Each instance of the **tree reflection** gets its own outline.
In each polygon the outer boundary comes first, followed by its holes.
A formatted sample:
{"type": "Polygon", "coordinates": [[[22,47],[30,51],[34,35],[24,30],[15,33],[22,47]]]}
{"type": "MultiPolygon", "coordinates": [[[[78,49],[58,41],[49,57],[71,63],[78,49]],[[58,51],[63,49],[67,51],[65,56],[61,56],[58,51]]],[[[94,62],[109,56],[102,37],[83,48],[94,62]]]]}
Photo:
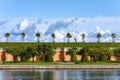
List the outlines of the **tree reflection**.
{"type": "Polygon", "coordinates": [[[53,80],[53,71],[44,71],[43,74],[43,80],[53,80]]]}
{"type": "Polygon", "coordinates": [[[93,80],[105,80],[103,79],[108,80],[119,80],[120,78],[120,71],[114,70],[108,71],[110,70],[36,70],[38,71],[34,70],[36,71],[32,70],[31,71],[27,70],[24,70],[26,71],[20,70],[16,71],[15,69],[15,71],[13,70],[9,71],[11,70],[6,70],[2,71],[2,69],[0,72],[3,74],[0,74],[0,76],[2,76],[2,78],[0,78],[0,79],[9,80],[90,80],[88,79],[93,80]]]}

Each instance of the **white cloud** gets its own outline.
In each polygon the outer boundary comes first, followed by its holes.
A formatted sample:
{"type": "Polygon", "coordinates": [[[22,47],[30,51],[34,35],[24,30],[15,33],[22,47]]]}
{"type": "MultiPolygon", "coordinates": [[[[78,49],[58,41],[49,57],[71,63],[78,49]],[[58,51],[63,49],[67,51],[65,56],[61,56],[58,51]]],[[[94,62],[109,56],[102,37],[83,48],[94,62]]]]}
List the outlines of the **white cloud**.
{"type": "Polygon", "coordinates": [[[112,38],[109,36],[105,38],[102,38],[101,41],[103,42],[112,42],[112,38]]]}
{"type": "Polygon", "coordinates": [[[96,30],[92,33],[98,34],[96,33],[100,33],[102,35],[107,34],[105,33],[111,34],[111,31],[107,30],[103,30],[99,27],[101,26],[96,26],[96,30]]]}
{"type": "Polygon", "coordinates": [[[25,19],[21,22],[20,27],[21,25],[20,30],[21,31],[25,30],[26,26],[27,28],[29,23],[27,19],[25,19]]]}
{"type": "Polygon", "coordinates": [[[65,37],[65,32],[63,31],[56,31],[54,32],[56,37],[55,41],[58,42],[63,42],[65,37]]]}
{"type": "MultiPolygon", "coordinates": [[[[25,38],[26,41],[36,41],[35,33],[38,32],[42,33],[41,34],[40,40],[44,42],[49,41],[53,40],[52,39],[50,35],[54,32],[56,35],[56,40],[57,42],[61,42],[66,41],[66,33],[69,32],[73,35],[72,36],[71,41],[73,42],[75,37],[79,42],[83,41],[81,39],[81,33],[85,32],[84,33],[86,34],[86,38],[85,38],[87,42],[95,42],[97,41],[96,34],[100,32],[102,35],[101,41],[105,42],[107,41],[111,41],[110,35],[112,31],[113,32],[118,33],[119,29],[119,27],[120,17],[95,17],[91,18],[70,18],[52,19],[40,19],[36,18],[32,19],[27,19],[13,20],[9,21],[9,20],[5,23],[1,25],[0,26],[0,31],[1,29],[0,36],[0,41],[5,41],[4,37],[4,33],[9,32],[10,32],[12,36],[11,35],[10,41],[21,41],[20,37],[16,37],[19,36],[21,32],[25,32],[27,36],[25,38]],[[11,27],[8,27],[9,26],[11,27]]],[[[119,36],[118,34],[116,38],[120,38],[120,34],[119,36]]],[[[119,39],[115,39],[118,41],[119,41],[119,39]]]]}

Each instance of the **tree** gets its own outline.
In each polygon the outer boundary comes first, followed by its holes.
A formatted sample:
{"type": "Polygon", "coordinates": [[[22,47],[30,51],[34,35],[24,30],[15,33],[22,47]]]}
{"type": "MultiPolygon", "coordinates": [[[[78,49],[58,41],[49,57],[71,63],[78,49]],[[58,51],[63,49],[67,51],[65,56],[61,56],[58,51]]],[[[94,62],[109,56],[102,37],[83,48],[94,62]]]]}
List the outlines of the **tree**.
{"type": "Polygon", "coordinates": [[[88,62],[88,56],[86,48],[82,49],[85,51],[82,53],[82,57],[81,61],[84,62],[88,62]]]}
{"type": "Polygon", "coordinates": [[[37,54],[36,47],[34,46],[29,46],[26,48],[26,52],[30,55],[31,58],[32,56],[32,62],[34,62],[34,58],[37,54]]]}
{"type": "Polygon", "coordinates": [[[78,39],[74,38],[75,43],[78,41],[76,40],[78,39]]]}
{"type": "Polygon", "coordinates": [[[5,35],[4,35],[6,38],[6,42],[8,42],[8,38],[10,37],[10,33],[5,33],[5,35]]]}
{"type": "Polygon", "coordinates": [[[77,52],[76,53],[77,48],[71,48],[73,49],[68,49],[68,50],[67,54],[71,55],[71,60],[72,62],[76,62],[77,60],[76,54],[77,52]]]}
{"type": "Polygon", "coordinates": [[[30,57],[30,53],[29,55],[26,51],[26,47],[24,46],[20,46],[19,51],[20,49],[20,53],[19,56],[21,59],[21,61],[28,61],[30,57]]]}
{"type": "Polygon", "coordinates": [[[93,56],[93,59],[95,62],[99,60],[100,61],[106,61],[106,55],[109,56],[113,55],[114,54],[112,49],[108,48],[100,47],[93,47],[95,48],[90,48],[89,50],[89,54],[92,58],[93,56]]]}
{"type": "Polygon", "coordinates": [[[99,53],[100,51],[99,55],[100,53],[99,57],[99,61],[106,61],[107,49],[108,48],[101,47],[103,48],[99,48],[99,53]]]}
{"type": "Polygon", "coordinates": [[[35,35],[37,38],[37,42],[39,42],[40,34],[38,31],[35,35]]]}
{"type": "Polygon", "coordinates": [[[55,52],[54,53],[54,48],[52,46],[45,44],[43,44],[41,48],[42,55],[41,53],[43,61],[46,62],[52,62],[53,61],[53,57],[51,56],[53,56],[55,52]]]}
{"type": "Polygon", "coordinates": [[[7,52],[13,55],[13,59],[15,63],[16,62],[18,57],[20,53],[20,51],[19,47],[11,47],[10,49],[10,47],[6,49],[6,53],[7,52]]]}
{"type": "Polygon", "coordinates": [[[120,48],[117,48],[113,49],[113,51],[115,56],[119,56],[120,58],[120,48]]]}
{"type": "Polygon", "coordinates": [[[55,39],[56,37],[54,33],[52,33],[51,36],[53,38],[53,42],[55,42],[55,39]]]}
{"type": "Polygon", "coordinates": [[[23,31],[21,34],[22,41],[24,42],[25,33],[23,31]]]}
{"type": "Polygon", "coordinates": [[[69,43],[69,39],[73,36],[69,33],[66,34],[67,40],[68,44],[69,43]]]}
{"type": "MultiPolygon", "coordinates": [[[[36,46],[37,56],[40,56],[41,58],[42,54],[42,45],[38,45],[36,46]]],[[[41,59],[40,58],[40,60],[41,60],[41,59]]]]}
{"type": "Polygon", "coordinates": [[[100,42],[101,34],[99,32],[97,35],[98,40],[98,44],[100,42]]]}
{"type": "Polygon", "coordinates": [[[111,35],[113,43],[115,42],[115,39],[116,35],[117,34],[113,33],[111,35]]]}
{"type": "Polygon", "coordinates": [[[99,51],[99,50],[96,46],[95,48],[89,48],[88,52],[90,57],[91,57],[92,60],[96,62],[97,61],[99,60],[99,54],[100,56],[99,51]]]}
{"type": "Polygon", "coordinates": [[[81,35],[83,43],[85,42],[85,35],[86,37],[85,33],[82,33],[81,35]]]}

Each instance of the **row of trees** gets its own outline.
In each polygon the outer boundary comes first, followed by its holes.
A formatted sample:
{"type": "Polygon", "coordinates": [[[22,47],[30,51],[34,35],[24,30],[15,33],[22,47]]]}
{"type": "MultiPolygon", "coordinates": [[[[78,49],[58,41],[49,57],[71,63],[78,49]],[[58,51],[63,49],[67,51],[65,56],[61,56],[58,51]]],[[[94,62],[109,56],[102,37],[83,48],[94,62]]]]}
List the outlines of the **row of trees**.
{"type": "MultiPolygon", "coordinates": [[[[6,38],[6,42],[8,42],[8,38],[10,37],[10,33],[5,33],[5,35],[4,35],[6,38]]],[[[21,38],[24,43],[24,39],[26,35],[23,31],[21,34],[21,38]]],[[[35,35],[37,38],[37,42],[39,42],[40,34],[38,31],[35,35]]]]}
{"type": "MultiPolygon", "coordinates": [[[[115,42],[115,37],[118,36],[114,33],[112,33],[111,36],[113,43],[115,42]]],[[[83,33],[81,35],[83,43],[85,42],[86,35],[87,34],[83,33]]],[[[98,38],[98,44],[100,42],[100,38],[103,36],[99,33],[95,36],[98,38]]],[[[73,36],[69,33],[67,33],[66,36],[68,40],[66,41],[69,42],[69,39],[73,36]]],[[[76,38],[75,37],[74,41],[77,42],[76,38]]]]}
{"type": "MultiPolygon", "coordinates": [[[[66,34],[68,44],[70,40],[71,37],[72,39],[72,35],[69,33],[66,34]]],[[[113,43],[115,42],[115,37],[118,36],[114,33],[112,33],[111,36],[113,43]]],[[[41,36],[39,32],[38,31],[35,35],[37,38],[37,42],[39,42],[39,40],[40,36],[41,36]]],[[[86,34],[84,33],[81,34],[82,40],[84,43],[85,41],[86,34]]],[[[100,38],[103,36],[99,33],[95,36],[98,38],[98,44],[100,42],[100,38]]],[[[24,42],[24,38],[26,35],[23,31],[21,34],[22,41],[24,42]]],[[[10,33],[5,33],[6,40],[8,43],[8,38],[10,37],[10,33]]],[[[53,38],[53,42],[55,42],[56,35],[54,34],[56,33],[52,33],[51,36],[53,38]]],[[[77,42],[77,39],[75,37],[74,41],[77,42]]]]}
{"type": "Polygon", "coordinates": [[[82,55],[82,57],[81,61],[87,62],[88,60],[88,56],[90,56],[91,60],[96,62],[97,61],[106,61],[106,56],[110,57],[110,56],[114,55],[114,53],[115,51],[109,48],[101,47],[95,47],[89,48],[85,47],[87,48],[83,48],[79,50],[76,48],[72,48],[68,50],[67,54],[71,55],[71,61],[76,62],[77,61],[76,54],[81,55],[82,55]]]}
{"type": "Polygon", "coordinates": [[[21,59],[21,61],[28,61],[31,57],[33,62],[34,61],[34,57],[37,56],[41,57],[41,59],[40,60],[45,62],[49,62],[53,61],[52,55],[53,56],[55,52],[54,53],[54,48],[52,46],[44,44],[40,45],[34,46],[23,46],[25,47],[21,46],[17,47],[12,47],[6,48],[6,52],[7,52],[13,55],[14,61],[16,62],[19,56],[21,59]]]}
{"type": "MultiPolygon", "coordinates": [[[[51,46],[46,44],[42,44],[42,45],[29,46],[25,46],[13,47],[6,48],[6,52],[7,52],[13,55],[15,63],[17,60],[19,56],[22,62],[23,61],[28,61],[31,57],[33,62],[34,61],[34,57],[37,56],[41,57],[39,59],[39,60],[45,62],[53,62],[54,60],[53,61],[53,56],[55,53],[55,48],[54,48],[51,46]]],[[[67,54],[71,55],[71,60],[69,61],[76,62],[78,61],[76,55],[82,55],[82,60],[80,61],[88,61],[88,56],[90,56],[91,60],[96,61],[94,62],[99,61],[106,61],[106,56],[109,56],[114,55],[115,52],[115,55],[120,53],[120,49],[112,49],[104,47],[89,47],[91,48],[86,47],[84,48],[69,48],[67,52],[67,54]]]]}

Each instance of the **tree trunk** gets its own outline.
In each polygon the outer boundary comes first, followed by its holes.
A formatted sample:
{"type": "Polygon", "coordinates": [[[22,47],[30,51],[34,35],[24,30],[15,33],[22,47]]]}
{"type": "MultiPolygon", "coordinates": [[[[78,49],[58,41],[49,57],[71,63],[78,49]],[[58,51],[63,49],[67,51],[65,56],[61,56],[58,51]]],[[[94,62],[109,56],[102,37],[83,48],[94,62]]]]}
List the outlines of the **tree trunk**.
{"type": "Polygon", "coordinates": [[[67,38],[67,42],[69,43],[69,38],[67,38]]]}
{"type": "Polygon", "coordinates": [[[17,60],[17,56],[14,56],[14,61],[16,64],[17,60]]]}
{"type": "Polygon", "coordinates": [[[37,41],[39,44],[39,37],[37,37],[37,41]]]}

